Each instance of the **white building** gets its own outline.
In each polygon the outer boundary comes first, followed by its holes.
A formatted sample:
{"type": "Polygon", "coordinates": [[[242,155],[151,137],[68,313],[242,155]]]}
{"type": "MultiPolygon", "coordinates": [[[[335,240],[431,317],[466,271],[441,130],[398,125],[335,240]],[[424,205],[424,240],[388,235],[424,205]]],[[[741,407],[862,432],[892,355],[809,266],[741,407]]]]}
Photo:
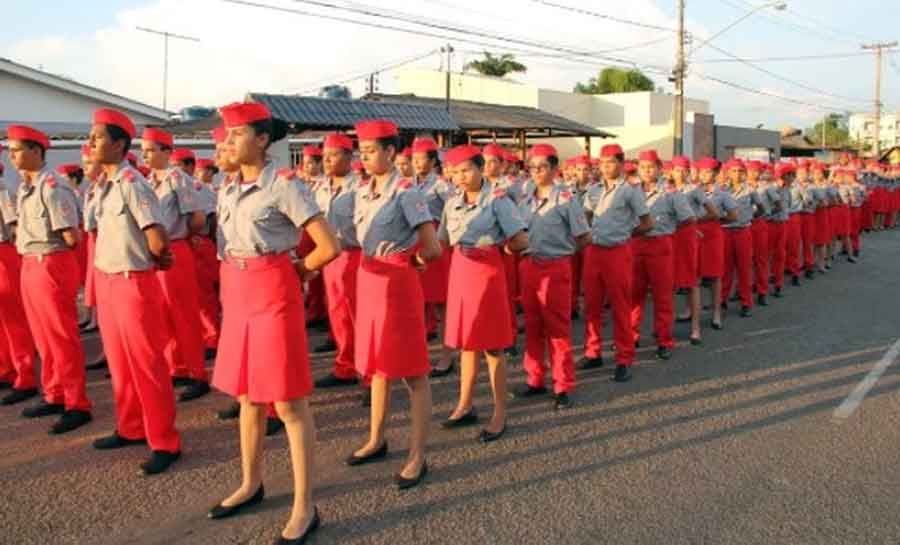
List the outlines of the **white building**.
{"type": "MultiPolygon", "coordinates": [[[[875,117],[874,113],[856,113],[849,116],[848,127],[850,137],[855,140],[874,149],[875,117]]],[[[880,130],[879,139],[881,143],[880,148],[884,150],[894,146],[900,145],[900,113],[882,113],[880,123],[880,130]]]]}

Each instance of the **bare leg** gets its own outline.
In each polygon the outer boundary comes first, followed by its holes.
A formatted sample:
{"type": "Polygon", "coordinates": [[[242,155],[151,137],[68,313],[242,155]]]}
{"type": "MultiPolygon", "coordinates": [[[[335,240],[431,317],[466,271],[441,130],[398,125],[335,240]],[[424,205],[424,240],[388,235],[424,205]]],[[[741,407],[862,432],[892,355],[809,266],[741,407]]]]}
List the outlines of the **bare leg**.
{"type": "Polygon", "coordinates": [[[478,353],[473,351],[460,351],[460,394],[457,406],[451,414],[449,419],[457,419],[463,416],[471,409],[473,401],[473,393],[478,374],[478,353]]]}
{"type": "Polygon", "coordinates": [[[305,532],[312,520],[314,513],[314,506],[312,500],[312,476],[314,468],[315,424],[307,399],[298,399],[285,402],[275,402],[275,408],[279,417],[284,423],[290,447],[290,452],[294,481],[294,499],[290,518],[281,535],[289,539],[295,539],[305,532]]]}
{"type": "Polygon", "coordinates": [[[237,398],[241,406],[239,421],[239,428],[241,452],[242,482],[238,490],[222,502],[222,506],[229,507],[242,503],[254,495],[262,482],[263,456],[263,441],[265,437],[266,425],[266,405],[250,403],[248,396],[244,395],[237,398]]]}
{"type": "Polygon", "coordinates": [[[507,410],[508,395],[506,358],[503,351],[489,351],[484,353],[488,364],[494,404],[494,412],[490,424],[485,428],[488,432],[495,433],[500,432],[505,426],[507,410]]]}
{"type": "Polygon", "coordinates": [[[446,328],[446,306],[443,304],[436,304],[434,306],[434,312],[436,313],[438,321],[438,333],[441,343],[441,351],[439,361],[435,368],[438,370],[443,371],[449,368],[452,362],[453,354],[453,350],[445,345],[443,343],[444,336],[446,328]]]}
{"type": "Polygon", "coordinates": [[[721,304],[722,280],[720,277],[714,279],[711,286],[712,300],[711,306],[713,315],[712,319],[715,323],[722,324],[721,308],[721,304]]]}
{"type": "Polygon", "coordinates": [[[360,449],[353,454],[361,458],[379,449],[384,442],[384,429],[386,418],[390,408],[390,384],[389,380],[376,374],[371,380],[370,435],[369,441],[360,449]]]}
{"type": "Polygon", "coordinates": [[[420,472],[425,460],[425,454],[431,421],[432,405],[431,385],[427,376],[413,377],[403,379],[410,393],[411,430],[409,454],[406,464],[399,474],[405,478],[415,478],[420,472]]]}
{"type": "Polygon", "coordinates": [[[701,295],[700,288],[695,286],[690,289],[687,299],[691,317],[691,338],[699,339],[701,336],[701,326],[700,322],[701,306],[701,295]]]}

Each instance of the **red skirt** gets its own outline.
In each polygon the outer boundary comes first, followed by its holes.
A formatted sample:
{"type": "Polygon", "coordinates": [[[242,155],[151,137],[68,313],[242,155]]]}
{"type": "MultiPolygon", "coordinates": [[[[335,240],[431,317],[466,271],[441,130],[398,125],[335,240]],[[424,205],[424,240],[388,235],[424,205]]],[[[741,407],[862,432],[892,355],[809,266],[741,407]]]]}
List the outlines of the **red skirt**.
{"type": "Polygon", "coordinates": [[[696,223],[691,222],[680,226],[676,229],[673,239],[674,288],[691,288],[698,286],[699,274],[699,239],[697,233],[698,228],[696,223]]]}
{"type": "Polygon", "coordinates": [[[425,301],[417,271],[410,262],[411,252],[402,252],[385,256],[373,257],[363,256],[357,279],[357,314],[355,328],[355,363],[358,373],[363,376],[377,376],[392,379],[427,375],[431,368],[427,351],[424,309],[425,301]]]}
{"type": "Polygon", "coordinates": [[[700,222],[698,228],[703,237],[699,242],[699,268],[700,276],[704,278],[721,278],[724,274],[725,250],[725,239],[723,229],[720,223],[716,220],[700,222]]]}
{"type": "Polygon", "coordinates": [[[466,248],[455,246],[450,273],[450,283],[448,291],[446,328],[444,341],[446,346],[469,351],[498,350],[512,345],[512,329],[504,262],[498,247],[480,248],[466,248]]]}
{"type": "Polygon", "coordinates": [[[86,250],[85,277],[84,286],[84,305],[88,307],[96,307],[96,297],[94,273],[94,263],[96,239],[97,234],[96,231],[91,231],[86,234],[84,242],[86,250]]]}
{"type": "Polygon", "coordinates": [[[848,236],[850,233],[850,210],[848,205],[837,205],[832,208],[833,235],[838,237],[843,236],[848,236]]]}
{"type": "Polygon", "coordinates": [[[832,239],[830,221],[830,208],[824,207],[817,207],[815,214],[815,219],[816,225],[814,241],[816,246],[823,246],[829,244],[832,239]]]}
{"type": "Polygon", "coordinates": [[[887,199],[888,193],[885,187],[877,187],[873,189],[871,196],[873,212],[877,214],[882,214],[887,212],[888,198],[887,199]]]}
{"type": "Polygon", "coordinates": [[[228,259],[222,263],[220,273],[223,320],[212,385],[218,389],[234,397],[246,394],[253,403],[266,403],[291,400],[306,397],[313,391],[300,281],[287,253],[246,259],[228,259]]]}
{"type": "Polygon", "coordinates": [[[441,256],[437,259],[428,263],[425,270],[419,274],[422,286],[424,297],[426,303],[445,303],[447,298],[447,292],[449,281],[449,275],[451,256],[451,250],[442,243],[442,249],[441,256]]]}

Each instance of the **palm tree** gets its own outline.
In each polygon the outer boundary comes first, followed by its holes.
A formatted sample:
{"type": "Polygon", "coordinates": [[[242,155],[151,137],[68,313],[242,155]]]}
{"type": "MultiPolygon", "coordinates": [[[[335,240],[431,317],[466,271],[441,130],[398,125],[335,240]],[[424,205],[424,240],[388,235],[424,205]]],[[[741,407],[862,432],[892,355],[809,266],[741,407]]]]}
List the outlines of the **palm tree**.
{"type": "Polygon", "coordinates": [[[515,60],[514,55],[508,53],[495,56],[484,50],[484,58],[480,60],[472,61],[468,63],[464,66],[464,70],[473,69],[481,74],[489,76],[502,77],[510,73],[523,72],[527,72],[527,67],[515,60]]]}

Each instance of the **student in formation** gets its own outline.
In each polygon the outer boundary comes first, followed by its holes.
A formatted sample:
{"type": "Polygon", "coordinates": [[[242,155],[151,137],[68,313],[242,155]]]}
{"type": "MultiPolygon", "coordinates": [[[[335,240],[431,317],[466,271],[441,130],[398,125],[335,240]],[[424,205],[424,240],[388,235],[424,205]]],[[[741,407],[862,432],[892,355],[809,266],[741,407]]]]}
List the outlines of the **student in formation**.
{"type": "Polygon", "coordinates": [[[737,220],[737,203],[729,191],[722,190],[717,181],[719,170],[719,162],[713,158],[705,157],[696,163],[700,182],[704,188],[708,201],[715,207],[717,219],[701,222],[699,226],[702,237],[699,246],[700,276],[710,286],[712,314],[710,325],[715,331],[723,328],[721,300],[723,296],[723,278],[725,274],[725,233],[724,226],[737,220]]]}
{"type": "Polygon", "coordinates": [[[745,167],[743,161],[735,158],[726,163],[723,169],[727,174],[727,178],[730,183],[730,192],[737,204],[737,219],[725,225],[725,270],[722,284],[723,292],[720,302],[724,311],[727,307],[727,299],[730,294],[735,276],[737,276],[737,292],[741,307],[740,315],[744,318],[752,317],[753,302],[751,286],[752,282],[753,252],[752,236],[750,230],[753,219],[767,214],[769,209],[758,193],[745,182],[745,167]]]}

